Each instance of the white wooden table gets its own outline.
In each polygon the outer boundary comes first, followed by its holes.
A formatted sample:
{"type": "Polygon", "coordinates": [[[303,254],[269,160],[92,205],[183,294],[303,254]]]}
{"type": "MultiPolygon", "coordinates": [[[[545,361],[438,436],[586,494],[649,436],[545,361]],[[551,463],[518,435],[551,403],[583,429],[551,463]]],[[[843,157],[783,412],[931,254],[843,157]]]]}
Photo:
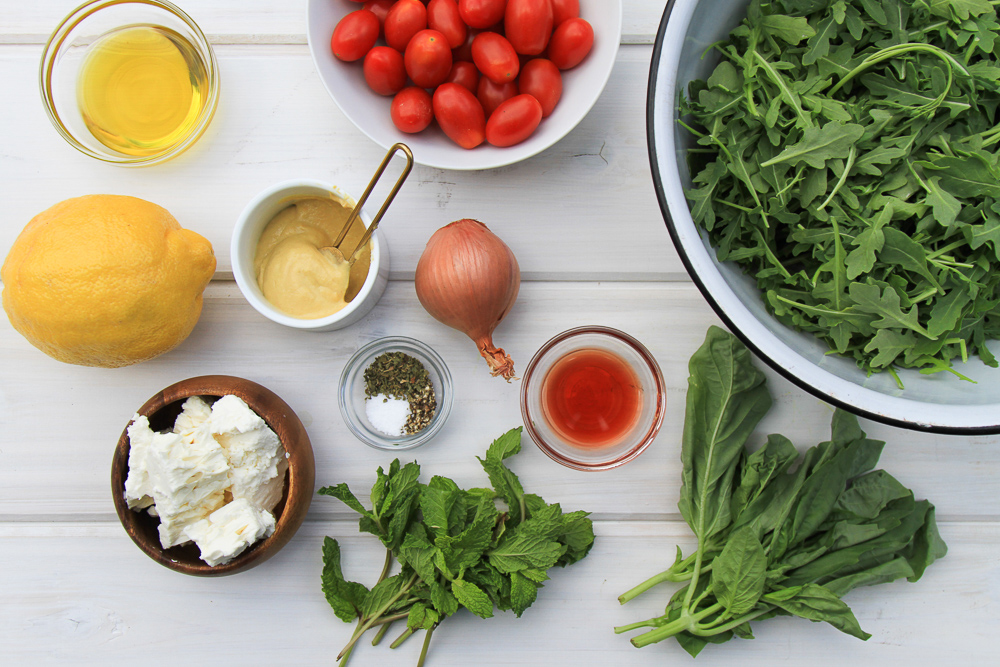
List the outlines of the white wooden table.
{"type": "MultiPolygon", "coordinates": [[[[228,244],[233,223],[248,199],[273,182],[295,177],[323,178],[359,193],[384,152],[343,117],[316,76],[305,42],[305,0],[187,0],[184,5],[215,43],[224,85],[220,107],[211,128],[194,149],[168,164],[134,171],[96,163],[67,146],[46,119],[37,90],[38,60],[48,32],[79,0],[2,0],[0,12],[0,258],[32,216],[62,199],[92,193],[128,194],[157,202],[213,243],[219,262],[198,327],[177,350],[147,363],[113,371],[60,364],[34,349],[2,318],[0,325],[0,664],[331,664],[353,628],[336,619],[320,591],[321,543],[324,534],[341,540],[347,577],[372,583],[382,551],[375,538],[359,534],[352,514],[333,498],[317,497],[295,539],[272,560],[243,574],[215,579],[189,578],[156,565],[132,544],[114,516],[109,485],[110,461],[117,437],[135,409],[160,388],[187,377],[213,372],[247,377],[276,391],[302,416],[314,445],[318,486],[343,482],[366,494],[376,469],[393,458],[359,443],[344,426],[335,399],[339,374],[349,355],[366,341],[394,333],[422,339],[441,353],[453,372],[458,397],[450,421],[435,442],[401,458],[418,458],[426,473],[453,476],[463,487],[484,483],[476,459],[495,436],[520,423],[517,385],[491,378],[470,341],[432,320],[414,299],[413,270],[428,236],[449,221],[477,217],[505,239],[519,259],[525,281],[515,309],[495,335],[521,368],[548,337],[573,326],[598,323],[623,329],[647,344],[661,364],[669,389],[667,420],[657,440],[643,456],[619,470],[593,474],[571,471],[547,459],[529,440],[512,465],[527,488],[568,508],[592,511],[598,540],[588,559],[557,572],[522,620],[506,613],[486,622],[462,612],[436,631],[427,665],[659,665],[690,660],[673,641],[638,650],[611,627],[661,613],[667,591],[650,593],[621,608],[615,597],[670,564],[675,543],[689,550],[694,540],[676,510],[680,473],[679,449],[688,359],[717,318],[688,278],[670,242],[655,200],[646,153],[644,111],[651,46],[665,0],[626,0],[623,43],[610,83],[590,115],[558,145],[518,165],[476,174],[417,167],[381,226],[392,250],[392,280],[382,301],[366,319],[347,330],[319,335],[296,332],[269,322],[250,308],[232,281],[228,244]]],[[[937,506],[940,530],[951,551],[916,584],[897,583],[854,591],[846,598],[871,638],[866,644],[823,625],[783,617],[755,626],[756,640],[707,647],[698,665],[885,665],[998,664],[1000,652],[1000,437],[950,437],[913,433],[865,421],[869,434],[888,441],[881,465],[937,506]]],[[[783,432],[804,449],[827,436],[831,408],[768,371],[775,406],[758,433],[783,432]]],[[[421,646],[416,638],[395,651],[362,645],[352,664],[413,665],[421,646]]]]}

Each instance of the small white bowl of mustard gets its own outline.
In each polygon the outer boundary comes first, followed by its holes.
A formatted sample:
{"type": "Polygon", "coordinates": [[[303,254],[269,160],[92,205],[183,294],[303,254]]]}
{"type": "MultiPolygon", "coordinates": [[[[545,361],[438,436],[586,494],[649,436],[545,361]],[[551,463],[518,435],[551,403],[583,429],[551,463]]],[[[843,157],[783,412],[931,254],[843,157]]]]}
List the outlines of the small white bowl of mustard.
{"type": "MultiPolygon", "coordinates": [[[[236,223],[231,242],[231,255],[235,280],[247,301],[261,314],[279,324],[308,331],[330,331],[346,327],[362,319],[380,299],[388,282],[389,254],[384,237],[376,230],[349,268],[346,284],[335,262],[330,262],[326,248],[333,244],[354,207],[354,201],[333,184],[315,180],[291,180],[279,183],[263,191],[247,204],[236,223]]],[[[367,228],[372,225],[372,218],[362,209],[339,247],[345,257],[350,256],[367,228]]]]}

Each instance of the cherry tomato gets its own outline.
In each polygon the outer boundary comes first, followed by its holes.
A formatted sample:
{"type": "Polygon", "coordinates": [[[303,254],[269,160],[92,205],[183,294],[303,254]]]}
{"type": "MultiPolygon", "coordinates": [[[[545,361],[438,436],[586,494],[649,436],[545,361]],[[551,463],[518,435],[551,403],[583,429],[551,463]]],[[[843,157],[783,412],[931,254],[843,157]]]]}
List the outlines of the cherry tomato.
{"type": "Polygon", "coordinates": [[[494,146],[503,147],[514,145],[527,139],[537,128],[542,118],[542,108],[540,104],[532,95],[522,94],[508,100],[499,106],[490,117],[486,125],[486,140],[494,146]]]}
{"type": "Polygon", "coordinates": [[[394,95],[403,89],[406,83],[407,73],[404,64],[403,56],[396,50],[386,46],[376,46],[369,51],[364,60],[363,71],[365,79],[371,89],[379,95],[394,95]]]}
{"type": "Polygon", "coordinates": [[[548,55],[550,60],[560,69],[564,70],[574,67],[582,61],[591,50],[594,40],[594,32],[592,26],[585,20],[581,18],[572,18],[565,21],[556,27],[549,42],[548,55]]]}
{"type": "Polygon", "coordinates": [[[455,0],[430,0],[427,6],[427,17],[428,27],[444,34],[448,41],[449,47],[453,49],[461,46],[465,41],[468,30],[459,13],[458,6],[455,0]]]}
{"type": "Polygon", "coordinates": [[[475,38],[479,33],[480,31],[472,29],[469,29],[465,40],[463,44],[453,50],[453,61],[462,61],[473,62],[471,46],[475,38]]]}
{"type": "Polygon", "coordinates": [[[380,24],[380,36],[384,36],[384,27],[385,19],[389,11],[394,4],[396,0],[366,0],[363,8],[374,13],[379,20],[380,24]]]}
{"type": "Polygon", "coordinates": [[[405,68],[407,73],[416,85],[425,88],[432,88],[445,81],[452,67],[452,55],[445,36],[436,30],[427,29],[419,32],[412,38],[406,48],[404,56],[405,68]]]}
{"type": "Polygon", "coordinates": [[[540,102],[542,109],[542,117],[548,117],[552,112],[561,97],[563,86],[560,71],[552,62],[546,59],[537,58],[530,61],[522,67],[518,82],[519,93],[530,95],[540,102]]]}
{"type": "Polygon", "coordinates": [[[472,45],[472,51],[473,61],[482,74],[498,84],[515,81],[519,71],[519,61],[518,56],[510,42],[502,36],[493,32],[483,32],[476,36],[472,45]]]}
{"type": "Polygon", "coordinates": [[[456,143],[466,149],[473,149],[485,140],[486,119],[482,106],[473,94],[464,87],[454,83],[443,83],[435,91],[433,97],[433,113],[444,133],[456,143]]]}
{"type": "Polygon", "coordinates": [[[451,70],[445,82],[456,83],[466,88],[475,94],[478,92],[478,87],[480,79],[480,73],[473,63],[464,61],[458,61],[453,63],[451,70]]]}
{"type": "Polygon", "coordinates": [[[427,14],[426,7],[418,0],[398,0],[389,11],[385,19],[384,32],[387,44],[401,53],[405,51],[407,45],[412,37],[418,32],[427,28],[427,14]]]}
{"type": "Polygon", "coordinates": [[[405,133],[416,133],[422,131],[430,124],[434,117],[433,107],[431,95],[422,88],[411,86],[400,91],[394,98],[391,104],[390,113],[391,118],[396,128],[405,133]]]}
{"type": "Polygon", "coordinates": [[[486,29],[503,20],[506,7],[507,0],[459,0],[458,4],[461,17],[469,27],[480,29],[486,29]]]}
{"type": "Polygon", "coordinates": [[[579,0],[550,0],[553,10],[554,26],[558,26],[567,19],[579,17],[580,13],[579,4],[579,0]]]}
{"type": "Polygon", "coordinates": [[[509,82],[501,84],[497,84],[484,76],[480,78],[476,92],[477,98],[482,105],[487,118],[491,117],[494,110],[507,100],[517,95],[519,91],[517,83],[513,82],[509,82]]]}
{"type": "Polygon", "coordinates": [[[504,19],[505,35],[517,53],[528,55],[538,55],[546,48],[553,30],[553,12],[550,0],[508,0],[504,19]]]}
{"type": "Polygon", "coordinates": [[[370,11],[361,9],[345,15],[338,23],[333,32],[331,39],[331,50],[338,59],[348,62],[352,62],[363,58],[374,45],[378,38],[379,32],[379,23],[377,17],[370,11]]]}

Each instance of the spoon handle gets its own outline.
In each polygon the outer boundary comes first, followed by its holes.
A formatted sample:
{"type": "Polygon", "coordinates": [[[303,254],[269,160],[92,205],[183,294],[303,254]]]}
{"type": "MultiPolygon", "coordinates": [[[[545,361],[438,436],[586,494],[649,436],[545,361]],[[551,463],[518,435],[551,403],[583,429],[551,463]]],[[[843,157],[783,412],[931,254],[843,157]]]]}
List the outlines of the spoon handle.
{"type": "Polygon", "coordinates": [[[373,221],[349,257],[348,262],[353,262],[358,251],[366,245],[375,231],[384,214],[412,169],[413,163],[413,156],[409,147],[402,143],[396,143],[389,149],[361,197],[353,209],[350,216],[333,245],[337,248],[343,242],[344,238],[362,209],[373,189],[383,174],[391,158],[399,151],[403,151],[406,161],[406,165],[373,221]]]}

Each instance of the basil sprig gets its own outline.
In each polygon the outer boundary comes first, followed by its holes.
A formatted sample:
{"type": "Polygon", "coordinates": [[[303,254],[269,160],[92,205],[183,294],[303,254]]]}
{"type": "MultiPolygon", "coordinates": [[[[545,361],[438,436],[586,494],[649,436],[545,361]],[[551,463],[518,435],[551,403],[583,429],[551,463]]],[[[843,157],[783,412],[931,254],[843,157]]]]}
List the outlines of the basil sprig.
{"type": "Polygon", "coordinates": [[[709,643],[720,643],[735,637],[753,639],[750,623],[783,614],[826,622],[859,639],[869,638],[841,597],[853,588],[905,578],[915,582],[929,565],[948,551],[936,527],[934,508],[927,500],[916,501],[912,492],[883,470],[874,470],[885,443],[867,438],[855,416],[840,410],[834,411],[831,439],[814,446],[800,458],[794,445],[782,435],[770,435],[764,445],[751,453],[745,443],[771,405],[763,374],[754,366],[748,349],[729,333],[712,326],[702,347],[692,356],[682,448],[683,472],[679,508],[698,540],[697,551],[685,558],[678,546],[675,562],[667,569],[619,597],[622,604],[664,581],[685,584],[671,597],[662,616],[615,628],[616,633],[652,628],[631,640],[638,648],[673,637],[694,656],[709,643]]]}

